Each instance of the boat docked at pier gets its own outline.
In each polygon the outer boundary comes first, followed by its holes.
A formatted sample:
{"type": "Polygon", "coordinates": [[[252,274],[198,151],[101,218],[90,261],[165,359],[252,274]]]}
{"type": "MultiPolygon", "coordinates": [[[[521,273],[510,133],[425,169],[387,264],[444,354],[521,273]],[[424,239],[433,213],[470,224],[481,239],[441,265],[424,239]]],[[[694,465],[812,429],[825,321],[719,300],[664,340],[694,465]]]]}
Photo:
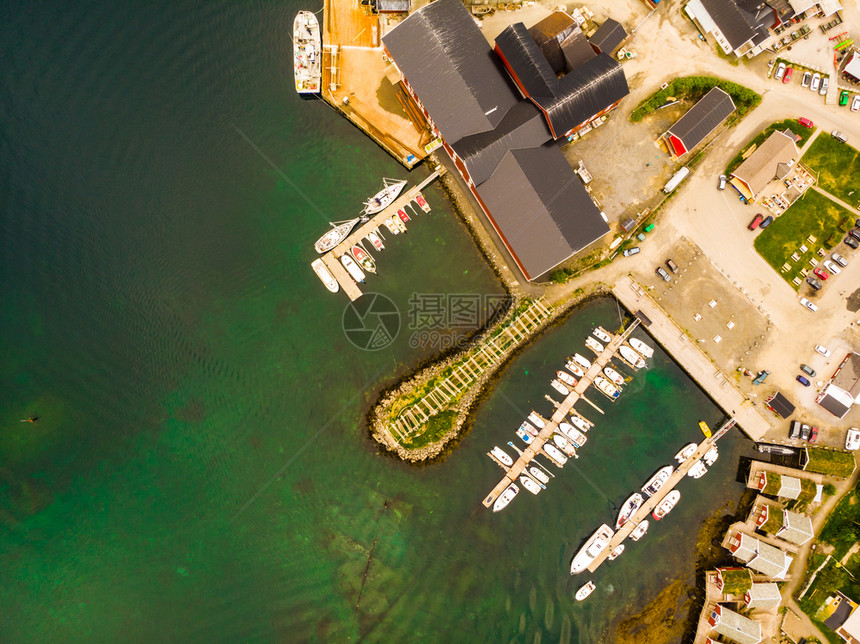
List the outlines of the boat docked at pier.
{"type": "Polygon", "coordinates": [[[361,218],[355,218],[344,222],[329,222],[333,228],[320,237],[314,245],[315,250],[321,255],[333,249],[344,240],[359,222],[361,218]]]}
{"type": "Polygon", "coordinates": [[[504,509],[513,499],[518,494],[519,490],[518,486],[512,482],[500,495],[496,500],[493,506],[493,512],[498,512],[504,509]]]}
{"type": "Polygon", "coordinates": [[[528,432],[522,429],[517,429],[516,432],[517,436],[521,438],[525,444],[531,444],[534,439],[528,432]]]}
{"type": "Polygon", "coordinates": [[[396,180],[387,178],[383,178],[384,187],[378,192],[364,203],[364,213],[367,215],[372,215],[381,211],[391,204],[400,193],[406,184],[406,180],[396,180]]]}
{"type": "Polygon", "coordinates": [[[612,367],[606,366],[603,370],[604,375],[615,385],[619,387],[623,386],[625,382],[623,376],[614,369],[612,367]]]}
{"type": "Polygon", "coordinates": [[[519,477],[521,483],[525,489],[535,495],[536,495],[541,491],[541,487],[535,480],[524,474],[519,477]]]}
{"type": "Polygon", "coordinates": [[[594,591],[596,587],[593,581],[586,582],[586,584],[579,588],[575,595],[575,599],[578,601],[583,601],[594,591]]]}
{"type": "Polygon", "coordinates": [[[674,470],[673,466],[667,465],[656,472],[645,484],[641,489],[646,498],[654,495],[665,483],[670,477],[674,470]]]}
{"type": "Polygon", "coordinates": [[[341,263],[353,279],[357,282],[361,283],[365,281],[365,275],[353,258],[349,255],[345,254],[340,257],[341,263]]]}
{"type": "Polygon", "coordinates": [[[579,365],[571,359],[572,360],[568,360],[565,366],[572,374],[578,378],[584,377],[584,372],[580,365],[579,365]]]}
{"type": "Polygon", "coordinates": [[[710,467],[715,463],[718,457],[718,450],[716,444],[707,451],[703,457],[704,462],[710,467]]]}
{"type": "Polygon", "coordinates": [[[428,213],[432,210],[421,192],[418,192],[415,198],[416,203],[418,203],[419,207],[426,213],[428,213]]]}
{"type": "Polygon", "coordinates": [[[383,223],[392,235],[397,235],[401,233],[400,227],[402,226],[402,222],[399,222],[396,217],[389,217],[383,221],[383,223]]]}
{"type": "Polygon", "coordinates": [[[567,457],[578,458],[575,447],[563,435],[555,433],[552,437],[553,441],[558,448],[562,450],[567,457]]]}
{"type": "Polygon", "coordinates": [[[689,443],[682,448],[675,456],[675,460],[680,463],[682,463],[692,456],[695,453],[698,446],[696,443],[689,443]]]}
{"type": "Polygon", "coordinates": [[[600,355],[604,351],[604,346],[591,336],[590,336],[585,339],[585,343],[586,347],[594,351],[596,355],[600,355]]]}
{"type": "Polygon", "coordinates": [[[628,341],[632,348],[635,350],[646,360],[652,358],[654,354],[654,349],[643,341],[636,338],[630,338],[628,341]]]}
{"type": "Polygon", "coordinates": [[[513,461],[511,457],[498,446],[494,446],[490,453],[500,462],[505,466],[510,467],[513,465],[513,461]]]}
{"type": "Polygon", "coordinates": [[[549,481],[549,477],[538,467],[534,466],[530,466],[528,469],[528,474],[538,481],[543,484],[547,484],[549,481]]]}
{"type": "Polygon", "coordinates": [[[367,238],[378,252],[384,249],[384,245],[380,236],[377,231],[372,231],[368,233],[367,238]]]}
{"type": "Polygon", "coordinates": [[[600,391],[606,395],[609,399],[614,401],[616,399],[620,396],[620,391],[611,383],[606,379],[601,376],[597,376],[594,380],[594,383],[600,391]]]}
{"type": "Polygon", "coordinates": [[[294,72],[296,91],[300,94],[314,94],[321,92],[322,65],[320,28],[318,21],[314,13],[307,11],[300,11],[294,19],[293,32],[294,72]]]}
{"type": "Polygon", "coordinates": [[[619,349],[619,353],[623,359],[627,361],[636,371],[644,367],[645,367],[645,360],[633,349],[626,345],[621,345],[619,349]]]}
{"type": "Polygon", "coordinates": [[[557,426],[560,432],[573,443],[574,447],[579,448],[583,447],[587,440],[587,437],[581,432],[568,423],[562,422],[557,426]]]}
{"type": "Polygon", "coordinates": [[[636,541],[640,540],[647,532],[649,526],[649,522],[646,518],[638,524],[632,531],[630,535],[631,540],[636,541]]]}
{"type": "Polygon", "coordinates": [[[376,273],[376,267],[375,262],[368,252],[359,246],[355,244],[350,251],[353,257],[364,271],[374,274],[376,273]]]}
{"type": "Polygon", "coordinates": [[[411,219],[407,213],[406,213],[405,209],[402,208],[397,210],[397,215],[404,224],[409,221],[411,219]]]}
{"type": "Polygon", "coordinates": [[[707,473],[707,468],[704,463],[700,460],[693,464],[693,466],[687,471],[687,476],[697,480],[707,473]]]}
{"type": "Polygon", "coordinates": [[[625,544],[620,544],[614,549],[610,553],[607,557],[608,561],[612,561],[619,557],[625,550],[625,544]]]}
{"type": "Polygon", "coordinates": [[[557,375],[558,380],[571,387],[573,387],[577,384],[577,380],[567,372],[558,369],[556,376],[557,375]]]}
{"type": "Polygon", "coordinates": [[[770,444],[765,444],[759,443],[756,447],[757,451],[764,453],[768,453],[780,455],[792,455],[796,453],[794,449],[785,446],[770,444]]]}
{"type": "Polygon", "coordinates": [[[534,411],[529,413],[528,419],[532,424],[541,429],[545,427],[545,421],[534,411]]]}
{"type": "Polygon", "coordinates": [[[709,427],[705,421],[699,421],[698,425],[705,437],[710,438],[712,435],[711,431],[709,427]]]}
{"type": "Polygon", "coordinates": [[[652,517],[656,520],[660,520],[664,517],[675,507],[681,496],[680,490],[673,490],[666,495],[666,496],[656,507],[652,513],[652,517]]]}
{"type": "Polygon", "coordinates": [[[321,258],[316,258],[311,264],[314,271],[329,291],[333,293],[339,291],[339,285],[321,258]]]}
{"type": "Polygon", "coordinates": [[[551,386],[557,391],[563,395],[568,396],[570,393],[570,389],[558,380],[556,379],[551,381],[551,386]]]}
{"type": "Polygon", "coordinates": [[[585,570],[609,545],[614,533],[612,529],[609,525],[603,524],[597,530],[586,542],[573,558],[571,562],[570,574],[578,574],[585,570]]]}
{"type": "Polygon", "coordinates": [[[587,371],[591,366],[591,362],[580,354],[576,353],[573,357],[573,361],[580,366],[582,370],[587,371]]]}
{"type": "Polygon", "coordinates": [[[644,502],[643,496],[638,492],[633,494],[625,501],[620,510],[616,522],[616,530],[621,528],[644,502]]]}
{"type": "Polygon", "coordinates": [[[570,416],[570,423],[576,428],[582,432],[589,432],[590,427],[589,423],[583,418],[571,413],[570,416]]]}
{"type": "Polygon", "coordinates": [[[605,331],[602,327],[597,327],[591,332],[595,337],[602,342],[607,344],[611,341],[611,337],[609,333],[605,331]]]}
{"type": "Polygon", "coordinates": [[[567,463],[567,458],[560,450],[550,443],[545,443],[543,447],[544,451],[557,466],[560,467],[567,463]]]}
{"type": "Polygon", "coordinates": [[[527,421],[523,421],[519,428],[519,429],[524,431],[530,434],[535,437],[540,433],[535,429],[536,428],[527,421]]]}

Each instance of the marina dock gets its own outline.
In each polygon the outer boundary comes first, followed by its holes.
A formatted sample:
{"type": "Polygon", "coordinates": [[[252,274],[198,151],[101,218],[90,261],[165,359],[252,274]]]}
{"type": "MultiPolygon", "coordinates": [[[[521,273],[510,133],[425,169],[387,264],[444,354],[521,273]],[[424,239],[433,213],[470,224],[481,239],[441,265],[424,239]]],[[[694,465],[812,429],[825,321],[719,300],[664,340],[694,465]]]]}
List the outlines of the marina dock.
{"type": "Polygon", "coordinates": [[[374,215],[365,223],[359,226],[336,247],[321,256],[322,260],[342,289],[353,302],[363,295],[360,286],[349,274],[339,260],[340,256],[349,252],[353,245],[365,239],[368,233],[375,231],[383,225],[384,220],[396,215],[397,211],[408,204],[428,185],[437,178],[443,175],[447,171],[440,165],[436,170],[419,184],[403,193],[385,209],[374,215]]]}
{"type": "Polygon", "coordinates": [[[577,401],[584,397],[585,392],[632,332],[639,324],[639,320],[634,320],[632,324],[621,334],[613,336],[611,340],[600,355],[593,361],[591,366],[577,383],[573,390],[556,409],[552,416],[538,434],[506,472],[505,476],[493,489],[483,501],[483,506],[490,507],[504,490],[517,479],[534,457],[541,453],[543,445],[550,439],[558,426],[569,415],[577,401]]]}

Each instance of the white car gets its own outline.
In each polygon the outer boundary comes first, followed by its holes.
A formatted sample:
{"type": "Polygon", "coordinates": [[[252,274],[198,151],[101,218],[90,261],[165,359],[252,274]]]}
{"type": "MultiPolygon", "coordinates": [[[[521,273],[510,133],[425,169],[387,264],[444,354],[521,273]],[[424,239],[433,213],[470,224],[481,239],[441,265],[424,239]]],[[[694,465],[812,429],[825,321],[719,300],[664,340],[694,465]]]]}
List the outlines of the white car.
{"type": "Polygon", "coordinates": [[[843,257],[837,253],[833,253],[831,257],[832,261],[834,262],[843,268],[847,266],[847,260],[843,257]]]}
{"type": "Polygon", "coordinates": [[[833,353],[828,348],[822,345],[814,345],[814,350],[818,353],[826,357],[830,357],[833,353]]]}
{"type": "Polygon", "coordinates": [[[784,63],[780,62],[778,65],[774,76],[775,80],[782,80],[783,77],[786,70],[786,66],[784,63]]]}
{"type": "Polygon", "coordinates": [[[851,105],[851,111],[856,111],[860,110],[860,95],[855,95],[851,105]]]}
{"type": "Polygon", "coordinates": [[[826,269],[834,275],[837,275],[841,272],[841,268],[834,263],[833,261],[829,260],[825,260],[822,264],[826,269]]]}
{"type": "Polygon", "coordinates": [[[806,88],[810,86],[810,83],[812,78],[812,74],[809,72],[805,72],[803,75],[801,84],[803,88],[806,88]]]}
{"type": "Polygon", "coordinates": [[[810,90],[816,92],[819,90],[821,79],[820,73],[814,73],[811,82],[810,86],[810,90]]]}
{"type": "Polygon", "coordinates": [[[819,308],[813,303],[805,298],[800,298],[800,302],[802,306],[803,306],[812,312],[816,312],[819,308]]]}
{"type": "Polygon", "coordinates": [[[829,77],[824,75],[821,82],[821,86],[819,90],[819,95],[826,95],[829,87],[829,77]]]}
{"type": "Polygon", "coordinates": [[[849,428],[847,432],[845,443],[845,449],[853,451],[860,449],[860,431],[856,428],[849,428]]]}

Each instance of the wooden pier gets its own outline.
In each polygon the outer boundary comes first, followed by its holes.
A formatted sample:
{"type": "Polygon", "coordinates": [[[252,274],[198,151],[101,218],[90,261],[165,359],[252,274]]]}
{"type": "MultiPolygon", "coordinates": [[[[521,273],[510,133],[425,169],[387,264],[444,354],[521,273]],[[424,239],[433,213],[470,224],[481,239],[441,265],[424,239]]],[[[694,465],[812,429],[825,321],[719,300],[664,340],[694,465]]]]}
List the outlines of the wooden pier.
{"type": "Polygon", "coordinates": [[[556,409],[552,416],[538,434],[507,471],[504,477],[493,489],[483,501],[483,506],[490,507],[504,490],[515,481],[535,456],[542,452],[543,445],[550,439],[560,423],[570,414],[576,402],[584,397],[584,393],[602,371],[630,334],[639,324],[639,320],[635,320],[622,334],[615,335],[605,348],[603,352],[593,361],[591,366],[577,383],[573,390],[556,409]]]}
{"type": "Polygon", "coordinates": [[[383,225],[384,220],[396,215],[397,211],[413,201],[418,194],[422,190],[434,180],[443,175],[446,171],[443,166],[438,166],[435,171],[419,184],[403,193],[388,207],[371,217],[368,221],[357,228],[335,248],[320,257],[339,284],[340,288],[347,294],[351,301],[357,300],[362,294],[361,288],[349,274],[339,260],[340,256],[349,252],[353,245],[365,239],[368,233],[375,231],[383,225]]]}

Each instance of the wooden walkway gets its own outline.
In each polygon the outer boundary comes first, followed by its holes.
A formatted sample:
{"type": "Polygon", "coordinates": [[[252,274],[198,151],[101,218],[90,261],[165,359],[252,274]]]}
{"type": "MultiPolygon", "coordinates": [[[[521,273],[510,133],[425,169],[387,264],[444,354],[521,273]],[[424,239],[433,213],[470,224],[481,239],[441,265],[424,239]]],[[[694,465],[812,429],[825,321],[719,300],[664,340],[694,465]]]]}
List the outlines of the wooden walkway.
{"type": "Polygon", "coordinates": [[[628,276],[621,279],[613,289],[613,294],[632,313],[641,312],[652,322],[646,328],[654,338],[730,417],[735,418],[741,429],[754,440],[758,441],[772,428],[772,424],[699,348],[635,280],[628,276]]]}
{"type": "Polygon", "coordinates": [[[321,256],[322,260],[329,269],[341,288],[353,302],[363,295],[360,287],[345,269],[339,260],[340,256],[349,252],[353,245],[365,239],[368,233],[375,231],[382,225],[384,220],[396,215],[397,211],[415,199],[418,193],[437,178],[443,175],[447,171],[440,165],[434,172],[418,185],[401,194],[391,205],[375,215],[367,222],[356,229],[335,248],[321,256]]]}
{"type": "Polygon", "coordinates": [[[565,420],[577,401],[584,397],[584,393],[618,350],[630,334],[639,325],[636,319],[625,332],[614,336],[598,357],[593,361],[591,366],[577,383],[573,390],[556,409],[551,418],[545,422],[545,426],[506,472],[505,476],[493,489],[483,501],[483,506],[490,507],[504,490],[515,481],[535,456],[542,453],[542,447],[552,436],[559,424],[565,420]]]}

